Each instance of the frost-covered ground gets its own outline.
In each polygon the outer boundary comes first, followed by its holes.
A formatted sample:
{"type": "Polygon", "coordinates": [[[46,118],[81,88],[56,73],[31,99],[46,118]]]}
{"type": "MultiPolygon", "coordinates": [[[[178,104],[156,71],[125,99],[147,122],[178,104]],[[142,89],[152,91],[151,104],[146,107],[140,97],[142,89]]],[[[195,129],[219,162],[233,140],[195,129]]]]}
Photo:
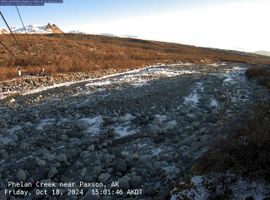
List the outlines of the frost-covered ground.
{"type": "Polygon", "coordinates": [[[268,199],[270,195],[270,184],[265,182],[264,180],[251,181],[233,174],[227,173],[215,173],[217,174],[212,174],[205,176],[193,176],[191,179],[191,183],[188,184],[183,182],[179,183],[178,188],[182,187],[181,191],[177,191],[180,190],[176,188],[172,190],[171,200],[200,200],[217,198],[218,196],[222,199],[223,198],[235,200],[243,200],[247,199],[262,200],[268,199]]]}
{"type": "MultiPolygon", "coordinates": [[[[130,188],[137,189],[143,189],[143,194],[139,196],[121,196],[121,198],[148,199],[164,199],[172,188],[187,176],[191,167],[195,161],[207,148],[212,139],[219,136],[225,136],[234,129],[233,124],[245,123],[248,117],[252,115],[252,107],[261,101],[270,100],[265,89],[253,82],[248,81],[245,77],[243,65],[231,63],[217,63],[210,65],[198,65],[190,64],[184,64],[151,66],[146,68],[99,78],[61,84],[53,86],[36,88],[32,90],[20,91],[14,96],[8,96],[2,93],[3,98],[0,102],[0,173],[1,177],[0,184],[1,195],[8,180],[24,181],[29,180],[34,181],[50,179],[56,182],[65,181],[71,181],[102,182],[108,185],[115,180],[120,180],[120,187],[126,190],[130,188]]],[[[84,188],[84,194],[77,199],[94,199],[89,188],[84,188]]],[[[65,199],[70,198],[65,195],[59,199],[65,199]]],[[[114,200],[120,196],[112,196],[114,200]]],[[[97,199],[106,199],[104,196],[97,199]]],[[[3,194],[0,199],[5,199],[3,194]]]]}

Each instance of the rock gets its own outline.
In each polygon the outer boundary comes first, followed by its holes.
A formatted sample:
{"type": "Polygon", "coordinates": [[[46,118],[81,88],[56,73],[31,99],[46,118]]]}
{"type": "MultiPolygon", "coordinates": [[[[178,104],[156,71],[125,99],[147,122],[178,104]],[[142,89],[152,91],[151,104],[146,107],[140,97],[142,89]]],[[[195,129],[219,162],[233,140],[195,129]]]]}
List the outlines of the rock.
{"type": "Polygon", "coordinates": [[[17,173],[16,176],[18,180],[23,182],[26,181],[27,177],[26,178],[26,174],[24,170],[20,169],[17,173]]]}
{"type": "Polygon", "coordinates": [[[137,152],[135,153],[131,156],[131,159],[136,160],[140,159],[139,158],[139,154],[137,152]]]}
{"type": "Polygon", "coordinates": [[[164,132],[174,129],[176,127],[177,123],[175,120],[173,120],[163,125],[161,129],[162,129],[163,133],[164,132]]]}
{"type": "Polygon", "coordinates": [[[138,176],[133,176],[130,181],[130,184],[132,188],[139,188],[141,186],[142,182],[142,178],[138,176]]]}
{"type": "Polygon", "coordinates": [[[129,184],[130,178],[131,177],[125,176],[123,178],[122,176],[119,180],[119,184],[120,188],[125,189],[129,189],[130,187],[130,182],[129,184]]]}
{"type": "Polygon", "coordinates": [[[125,173],[127,170],[127,164],[126,160],[122,159],[123,158],[119,158],[115,160],[115,171],[117,172],[121,172],[125,173]]]}
{"type": "Polygon", "coordinates": [[[160,115],[156,114],[158,115],[155,115],[153,122],[153,124],[157,125],[158,126],[162,125],[164,120],[166,120],[166,116],[160,115]]]}
{"type": "Polygon", "coordinates": [[[77,129],[77,130],[82,131],[87,130],[91,124],[89,123],[89,119],[85,118],[84,118],[77,120],[76,125],[75,125],[77,129]]]}
{"type": "Polygon", "coordinates": [[[49,161],[51,162],[52,161],[56,158],[55,155],[47,153],[47,154],[44,155],[44,158],[49,161]]]}
{"type": "Polygon", "coordinates": [[[53,167],[49,170],[48,175],[49,180],[50,179],[55,176],[58,172],[58,170],[54,167],[53,167]]]}
{"type": "Polygon", "coordinates": [[[194,121],[193,123],[192,121],[192,125],[194,128],[198,128],[200,126],[200,122],[196,121],[194,121]]]}
{"type": "Polygon", "coordinates": [[[99,175],[98,180],[103,183],[108,183],[106,182],[110,179],[111,175],[107,173],[103,173],[99,175]]]}
{"type": "Polygon", "coordinates": [[[96,188],[92,188],[88,190],[85,195],[81,198],[79,199],[82,200],[90,200],[88,199],[95,200],[99,200],[100,198],[100,196],[98,195],[93,195],[93,190],[96,188]]]}
{"type": "Polygon", "coordinates": [[[89,148],[88,146],[88,150],[91,152],[95,150],[95,145],[93,143],[89,148]]]}
{"type": "Polygon", "coordinates": [[[98,174],[101,173],[101,172],[103,168],[103,167],[99,165],[94,167],[93,168],[93,172],[94,174],[98,174]]]}
{"type": "Polygon", "coordinates": [[[115,158],[115,155],[105,154],[104,157],[105,162],[110,165],[111,165],[111,164],[115,158]]]}
{"type": "Polygon", "coordinates": [[[19,149],[22,150],[26,150],[28,146],[25,142],[21,142],[19,146],[19,149]]]}
{"type": "Polygon", "coordinates": [[[152,157],[149,155],[144,155],[140,157],[139,156],[140,162],[144,163],[151,162],[152,161],[152,157]]]}
{"type": "Polygon", "coordinates": [[[154,196],[156,193],[157,195],[157,193],[153,187],[147,187],[143,192],[145,195],[150,196],[154,196]]]}
{"type": "Polygon", "coordinates": [[[83,178],[85,176],[87,172],[87,168],[85,167],[81,170],[80,174],[83,178]]]}
{"type": "Polygon", "coordinates": [[[43,160],[37,157],[35,160],[38,166],[40,167],[44,167],[46,165],[46,161],[43,160]]]}
{"type": "Polygon", "coordinates": [[[160,134],[162,132],[159,126],[158,126],[154,124],[149,124],[146,129],[146,133],[153,136],[160,134]]]}
{"type": "Polygon", "coordinates": [[[65,154],[61,154],[57,156],[57,160],[61,162],[67,162],[67,156],[65,154]]]}
{"type": "Polygon", "coordinates": [[[8,152],[4,149],[3,148],[0,152],[1,159],[7,159],[8,157],[8,152]]]}
{"type": "Polygon", "coordinates": [[[7,200],[8,199],[6,194],[5,196],[4,190],[3,189],[1,192],[0,190],[0,199],[3,200],[7,200]]]}
{"type": "Polygon", "coordinates": [[[158,144],[159,143],[163,142],[166,138],[164,135],[160,135],[158,136],[157,136],[153,138],[153,142],[158,144]]]}

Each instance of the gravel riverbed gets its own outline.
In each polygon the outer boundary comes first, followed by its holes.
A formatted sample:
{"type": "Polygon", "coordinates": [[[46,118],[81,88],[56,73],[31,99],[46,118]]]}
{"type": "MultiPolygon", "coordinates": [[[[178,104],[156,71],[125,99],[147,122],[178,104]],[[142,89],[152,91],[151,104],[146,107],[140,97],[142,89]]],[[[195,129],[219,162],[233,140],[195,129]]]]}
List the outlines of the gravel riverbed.
{"type": "Polygon", "coordinates": [[[188,176],[191,167],[201,154],[206,151],[211,141],[217,137],[224,136],[231,133],[236,128],[244,125],[252,114],[252,108],[261,102],[270,100],[266,90],[252,81],[247,80],[244,74],[246,68],[244,64],[228,63],[218,63],[210,65],[185,64],[181,65],[160,65],[118,74],[96,79],[92,79],[60,85],[56,87],[39,86],[20,90],[20,86],[9,86],[16,89],[16,95],[6,95],[7,87],[1,89],[6,96],[0,100],[0,199],[44,199],[36,194],[37,189],[36,182],[76,182],[76,189],[83,189],[83,194],[68,195],[68,188],[62,190],[63,196],[47,195],[46,199],[163,199],[168,197],[173,186],[188,176]],[[125,191],[129,189],[142,189],[142,194],[138,195],[130,194],[98,195],[92,190],[101,188],[95,187],[79,187],[79,181],[90,183],[104,183],[109,190],[113,181],[119,181],[119,187],[125,191]],[[4,195],[9,181],[34,183],[32,187],[28,188],[30,194],[25,197],[4,195]]]}

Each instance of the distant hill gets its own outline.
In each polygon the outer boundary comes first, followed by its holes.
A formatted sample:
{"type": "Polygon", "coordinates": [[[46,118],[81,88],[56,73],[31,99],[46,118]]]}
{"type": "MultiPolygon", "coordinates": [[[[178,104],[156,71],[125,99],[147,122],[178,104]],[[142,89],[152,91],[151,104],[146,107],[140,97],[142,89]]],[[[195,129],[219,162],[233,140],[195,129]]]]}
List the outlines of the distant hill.
{"type": "Polygon", "coordinates": [[[268,51],[258,51],[256,52],[255,53],[255,54],[264,55],[265,56],[269,56],[270,58],[270,52],[268,51]]]}
{"type": "MultiPolygon", "coordinates": [[[[46,68],[50,73],[89,72],[95,73],[100,71],[115,70],[119,71],[129,69],[133,69],[159,63],[169,63],[188,62],[197,63],[234,62],[239,62],[253,64],[270,64],[270,57],[263,56],[234,51],[208,48],[203,48],[181,44],[144,40],[133,38],[122,38],[102,35],[78,34],[64,33],[66,34],[29,34],[27,38],[24,34],[17,34],[16,38],[21,46],[23,47],[23,51],[14,44],[14,39],[0,34],[0,41],[9,48],[10,53],[0,46],[0,80],[16,77],[17,75],[16,67],[20,66],[32,73],[39,73],[42,66],[46,68]],[[15,56],[10,56],[11,51],[15,56]]],[[[53,33],[48,31],[49,25],[42,28],[34,29],[38,26],[33,26],[31,32],[53,33]]]]}

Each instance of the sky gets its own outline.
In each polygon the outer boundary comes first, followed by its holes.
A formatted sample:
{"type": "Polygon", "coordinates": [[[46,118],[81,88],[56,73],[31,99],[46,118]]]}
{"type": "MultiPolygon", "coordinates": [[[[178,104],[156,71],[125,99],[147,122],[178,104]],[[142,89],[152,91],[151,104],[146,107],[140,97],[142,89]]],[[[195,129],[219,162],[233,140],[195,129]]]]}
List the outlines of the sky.
{"type": "MultiPolygon", "coordinates": [[[[237,50],[250,52],[257,51],[270,51],[270,28],[269,24],[270,14],[270,0],[64,0],[64,4],[48,4],[43,7],[21,7],[19,8],[25,24],[35,24],[44,25],[49,22],[56,24],[65,31],[77,30],[96,34],[107,33],[122,36],[126,35],[133,36],[144,39],[173,42],[198,46],[237,50]]],[[[19,18],[14,7],[0,7],[0,9],[11,26],[21,27],[19,18]]],[[[0,19],[0,27],[5,28],[4,24],[0,19]]]]}

